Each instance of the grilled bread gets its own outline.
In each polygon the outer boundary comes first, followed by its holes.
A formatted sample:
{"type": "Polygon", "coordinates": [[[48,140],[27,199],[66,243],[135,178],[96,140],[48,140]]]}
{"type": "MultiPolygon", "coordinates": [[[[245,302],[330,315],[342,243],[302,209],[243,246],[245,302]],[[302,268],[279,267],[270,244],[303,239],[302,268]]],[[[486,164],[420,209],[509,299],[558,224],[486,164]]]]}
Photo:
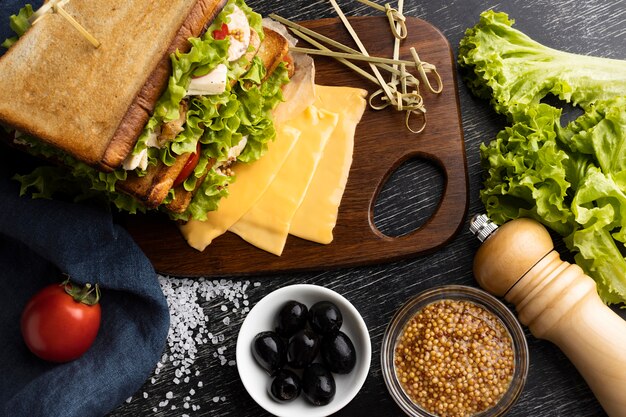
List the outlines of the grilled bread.
{"type": "Polygon", "coordinates": [[[20,130],[64,151],[79,160],[106,171],[117,168],[132,150],[171,74],[170,54],[177,49],[181,51],[189,50],[188,37],[200,35],[225,5],[226,0],[154,0],[148,1],[100,0],[96,2],[72,1],[63,7],[102,44],[96,49],[58,13],[48,13],[38,20],[0,59],[0,122],[20,130]]]}

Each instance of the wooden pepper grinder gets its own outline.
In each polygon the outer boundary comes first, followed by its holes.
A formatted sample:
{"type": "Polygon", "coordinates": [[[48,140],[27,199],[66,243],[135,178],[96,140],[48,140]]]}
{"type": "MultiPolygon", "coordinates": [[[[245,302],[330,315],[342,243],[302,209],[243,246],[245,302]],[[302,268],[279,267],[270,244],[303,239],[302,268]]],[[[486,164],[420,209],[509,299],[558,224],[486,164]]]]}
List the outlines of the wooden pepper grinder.
{"type": "Polygon", "coordinates": [[[557,345],[573,363],[586,381],[606,412],[612,417],[626,416],[626,322],[603,303],[597,294],[595,282],[579,266],[562,261],[555,250],[550,235],[540,223],[530,219],[517,219],[498,227],[483,214],[473,218],[469,229],[483,242],[474,259],[474,274],[480,286],[489,292],[505,299],[515,305],[521,323],[527,326],[535,337],[548,340],[557,345]]]}

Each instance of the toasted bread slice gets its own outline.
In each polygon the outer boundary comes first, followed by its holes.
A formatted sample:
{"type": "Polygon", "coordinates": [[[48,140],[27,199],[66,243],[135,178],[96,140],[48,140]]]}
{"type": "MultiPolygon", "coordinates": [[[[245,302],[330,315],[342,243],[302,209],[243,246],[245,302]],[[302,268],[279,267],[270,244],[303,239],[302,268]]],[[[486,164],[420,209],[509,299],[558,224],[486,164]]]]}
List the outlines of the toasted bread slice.
{"type": "Polygon", "coordinates": [[[274,30],[264,27],[264,31],[265,37],[258,52],[257,57],[259,57],[263,63],[267,71],[266,78],[270,76],[280,63],[284,60],[288,53],[289,45],[287,39],[274,30]]]}
{"type": "Polygon", "coordinates": [[[102,44],[96,49],[60,15],[53,13],[44,14],[0,59],[0,121],[65,151],[77,159],[104,170],[110,170],[119,166],[133,148],[137,139],[166,84],[171,71],[169,56],[174,49],[184,50],[189,48],[188,37],[199,35],[225,5],[226,0],[153,0],[149,2],[139,2],[132,0],[73,0],[63,7],[102,44]]]}
{"type": "MultiPolygon", "coordinates": [[[[284,60],[288,53],[289,44],[287,40],[280,34],[268,28],[264,28],[264,39],[256,55],[260,59],[267,70],[266,78],[270,76],[280,63],[284,60]]],[[[190,192],[186,190],[181,186],[175,187],[175,199],[165,207],[170,211],[176,213],[183,213],[190,204],[194,194],[199,187],[201,182],[199,180],[196,189],[190,192]]]]}

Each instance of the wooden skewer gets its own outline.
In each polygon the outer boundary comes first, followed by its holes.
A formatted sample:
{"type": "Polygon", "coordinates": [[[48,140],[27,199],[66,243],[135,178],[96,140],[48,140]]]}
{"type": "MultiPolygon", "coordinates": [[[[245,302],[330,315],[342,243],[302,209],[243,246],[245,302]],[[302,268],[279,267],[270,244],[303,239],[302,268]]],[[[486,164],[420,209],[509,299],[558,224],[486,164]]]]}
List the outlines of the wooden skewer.
{"type": "Polygon", "coordinates": [[[101,43],[92,35],[65,10],[62,6],[67,3],[68,0],[60,0],[56,1],[52,0],[44,5],[35,12],[31,18],[31,24],[33,25],[39,21],[45,14],[51,11],[60,15],[64,18],[84,37],[96,48],[100,48],[101,43]]]}
{"type": "MultiPolygon", "coordinates": [[[[402,65],[403,64],[413,66],[417,68],[418,65],[412,61],[386,58],[382,57],[358,54],[359,53],[345,53],[326,50],[318,50],[310,48],[294,47],[290,47],[291,51],[314,55],[318,55],[356,60],[361,61],[370,62],[376,64],[402,65]]],[[[427,63],[423,63],[424,70],[435,69],[432,65],[427,63]]]]}
{"type": "Polygon", "coordinates": [[[94,37],[79,23],[70,15],[56,2],[53,6],[54,12],[59,13],[63,17],[91,43],[95,48],[99,48],[101,44],[98,40],[94,37]]]}

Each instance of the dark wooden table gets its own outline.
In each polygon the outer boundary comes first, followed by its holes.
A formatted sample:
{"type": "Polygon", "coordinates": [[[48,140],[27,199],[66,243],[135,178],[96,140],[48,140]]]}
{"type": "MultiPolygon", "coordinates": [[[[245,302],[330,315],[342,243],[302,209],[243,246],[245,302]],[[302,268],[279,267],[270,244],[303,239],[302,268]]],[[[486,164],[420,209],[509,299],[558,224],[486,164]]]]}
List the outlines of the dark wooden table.
{"type": "MultiPolygon", "coordinates": [[[[410,297],[425,289],[442,284],[477,285],[472,275],[472,262],[478,243],[466,227],[471,214],[484,211],[477,195],[482,184],[478,150],[480,143],[491,140],[505,123],[486,103],[471,96],[461,81],[459,90],[469,172],[470,204],[465,226],[447,246],[435,253],[409,260],[374,266],[308,273],[252,277],[241,279],[225,277],[226,284],[235,286],[250,281],[246,293],[250,307],[271,291],[290,284],[307,283],[328,287],[346,296],[361,313],[370,331],[373,353],[369,376],[358,396],[336,415],[345,416],[396,416],[402,414],[387,392],[380,369],[380,347],[385,328],[395,311],[410,297]]],[[[475,24],[481,11],[490,8],[507,12],[516,22],[516,26],[541,43],[572,52],[622,59],[626,59],[626,0],[526,0],[490,1],[468,0],[426,1],[406,0],[404,13],[425,19],[440,29],[450,42],[455,53],[466,28],[475,24]]],[[[236,314],[223,311],[228,301],[218,298],[202,304],[209,319],[208,327],[224,336],[218,345],[208,343],[201,346],[191,370],[201,375],[203,383],[200,388],[193,374],[190,383],[173,384],[174,368],[167,365],[126,403],[113,412],[112,416],[158,415],[263,416],[268,414],[255,403],[245,390],[233,363],[238,329],[245,316],[240,308],[236,314]],[[189,403],[200,405],[200,410],[184,409],[185,397],[190,397],[189,403]],[[222,320],[228,316],[229,324],[225,327],[222,320]],[[167,398],[168,406],[160,406],[167,398]]],[[[514,416],[600,416],[604,413],[575,368],[553,344],[533,338],[527,331],[530,354],[529,377],[523,394],[509,415],[514,416]]],[[[377,203],[375,219],[379,229],[390,235],[408,232],[423,223],[433,211],[444,184],[437,170],[422,162],[414,160],[403,165],[391,178],[377,203]]],[[[307,20],[335,16],[329,3],[325,0],[259,1],[250,0],[249,4],[263,14],[274,12],[293,20],[307,20]]],[[[377,11],[354,1],[340,1],[348,15],[378,15],[377,11]]]]}

